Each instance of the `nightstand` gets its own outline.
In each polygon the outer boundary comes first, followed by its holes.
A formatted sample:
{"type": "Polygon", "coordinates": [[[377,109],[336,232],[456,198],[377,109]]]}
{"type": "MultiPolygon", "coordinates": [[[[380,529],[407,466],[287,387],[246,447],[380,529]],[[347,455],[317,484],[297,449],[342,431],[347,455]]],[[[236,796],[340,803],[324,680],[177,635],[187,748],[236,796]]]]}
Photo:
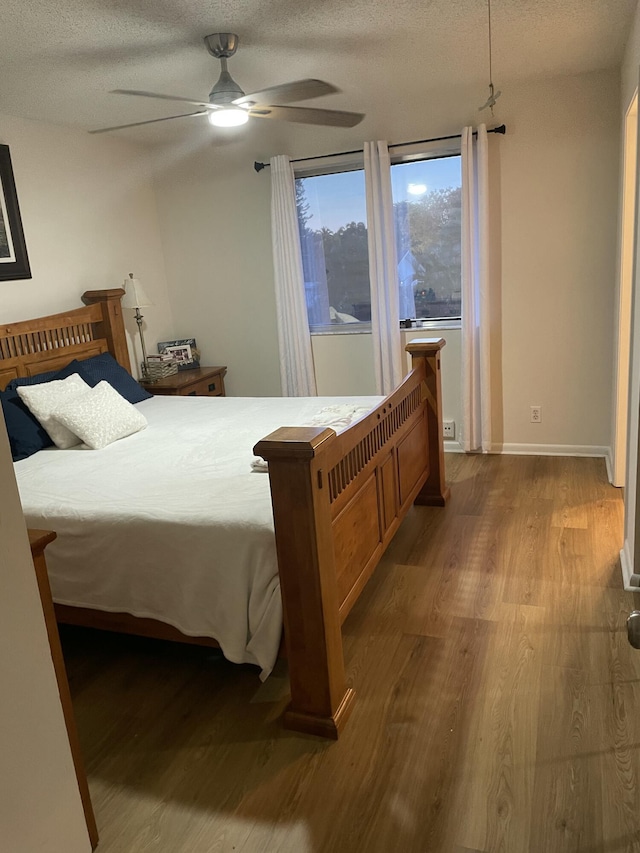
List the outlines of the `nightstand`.
{"type": "Polygon", "coordinates": [[[153,382],[141,382],[144,388],[154,395],[175,396],[225,396],[224,377],[227,371],[227,366],[212,366],[180,371],[176,374],[153,382]]]}

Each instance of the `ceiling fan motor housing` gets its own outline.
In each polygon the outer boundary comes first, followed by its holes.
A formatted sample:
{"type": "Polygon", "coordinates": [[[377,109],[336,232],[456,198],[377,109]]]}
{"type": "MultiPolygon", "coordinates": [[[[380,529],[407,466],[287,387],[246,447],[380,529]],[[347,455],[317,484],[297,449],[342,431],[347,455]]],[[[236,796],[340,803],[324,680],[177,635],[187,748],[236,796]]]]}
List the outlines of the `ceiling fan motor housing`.
{"type": "MultiPolygon", "coordinates": [[[[222,105],[231,103],[236,99],[243,96],[245,93],[234,80],[223,65],[223,69],[218,80],[209,94],[209,103],[222,105]]],[[[220,60],[226,64],[225,59],[220,60]]]]}
{"type": "Polygon", "coordinates": [[[209,94],[210,103],[218,105],[230,104],[236,99],[246,94],[233,79],[227,69],[227,59],[235,54],[238,46],[238,35],[231,33],[216,33],[203,37],[209,53],[221,61],[222,70],[219,78],[209,94]]]}

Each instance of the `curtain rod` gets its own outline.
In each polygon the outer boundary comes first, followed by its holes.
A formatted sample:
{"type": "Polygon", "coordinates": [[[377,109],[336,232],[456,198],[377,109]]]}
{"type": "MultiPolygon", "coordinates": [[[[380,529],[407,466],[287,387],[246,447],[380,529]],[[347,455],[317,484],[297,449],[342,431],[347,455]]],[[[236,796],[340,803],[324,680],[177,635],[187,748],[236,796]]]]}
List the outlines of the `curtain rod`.
{"type": "MultiPolygon", "coordinates": [[[[455,134],[444,136],[428,139],[416,140],[411,142],[397,143],[388,146],[389,149],[413,145],[457,139],[461,138],[462,134],[455,134]]],[[[338,156],[343,156],[360,153],[364,150],[360,148],[349,151],[335,152],[336,153],[294,159],[290,162],[295,163],[323,159],[338,156]]],[[[487,133],[496,133],[504,135],[506,132],[506,125],[503,124],[487,131],[487,133]]],[[[260,172],[271,164],[254,161],[254,171],[260,172]]],[[[477,131],[474,131],[473,135],[477,136],[477,131]]]]}

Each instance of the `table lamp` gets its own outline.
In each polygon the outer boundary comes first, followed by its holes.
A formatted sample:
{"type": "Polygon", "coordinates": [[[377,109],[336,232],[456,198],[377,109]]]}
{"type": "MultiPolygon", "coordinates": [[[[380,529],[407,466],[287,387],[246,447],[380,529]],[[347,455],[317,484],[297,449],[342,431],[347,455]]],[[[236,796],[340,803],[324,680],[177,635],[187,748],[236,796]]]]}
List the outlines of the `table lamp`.
{"type": "Polygon", "coordinates": [[[135,318],[138,325],[143,359],[141,366],[143,378],[147,377],[148,373],[146,348],[142,328],[143,316],[140,312],[140,308],[148,307],[153,305],[153,303],[144,290],[139,280],[134,277],[133,273],[129,273],[129,277],[125,279],[123,285],[125,293],[121,301],[122,307],[135,309],[135,318]]]}

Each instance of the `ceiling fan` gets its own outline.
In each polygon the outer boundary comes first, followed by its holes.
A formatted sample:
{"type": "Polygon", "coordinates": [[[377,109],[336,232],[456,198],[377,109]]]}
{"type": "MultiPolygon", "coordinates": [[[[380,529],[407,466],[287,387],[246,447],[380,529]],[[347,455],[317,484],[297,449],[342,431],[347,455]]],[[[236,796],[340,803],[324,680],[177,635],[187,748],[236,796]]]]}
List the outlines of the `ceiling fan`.
{"type": "Polygon", "coordinates": [[[200,108],[194,112],[88,131],[92,133],[100,133],[180,118],[206,115],[212,125],[223,127],[239,126],[246,123],[250,117],[274,119],[302,123],[340,127],[354,127],[364,118],[364,114],[344,111],[288,106],[291,102],[305,100],[340,91],[332,85],[318,79],[303,79],[263,89],[246,95],[227,70],[227,59],[234,55],[238,46],[238,36],[231,33],[214,33],[203,38],[209,53],[220,60],[222,68],[220,76],[210,92],[208,102],[189,98],[137,90],[115,89],[112,93],[188,103],[200,108]]]}

